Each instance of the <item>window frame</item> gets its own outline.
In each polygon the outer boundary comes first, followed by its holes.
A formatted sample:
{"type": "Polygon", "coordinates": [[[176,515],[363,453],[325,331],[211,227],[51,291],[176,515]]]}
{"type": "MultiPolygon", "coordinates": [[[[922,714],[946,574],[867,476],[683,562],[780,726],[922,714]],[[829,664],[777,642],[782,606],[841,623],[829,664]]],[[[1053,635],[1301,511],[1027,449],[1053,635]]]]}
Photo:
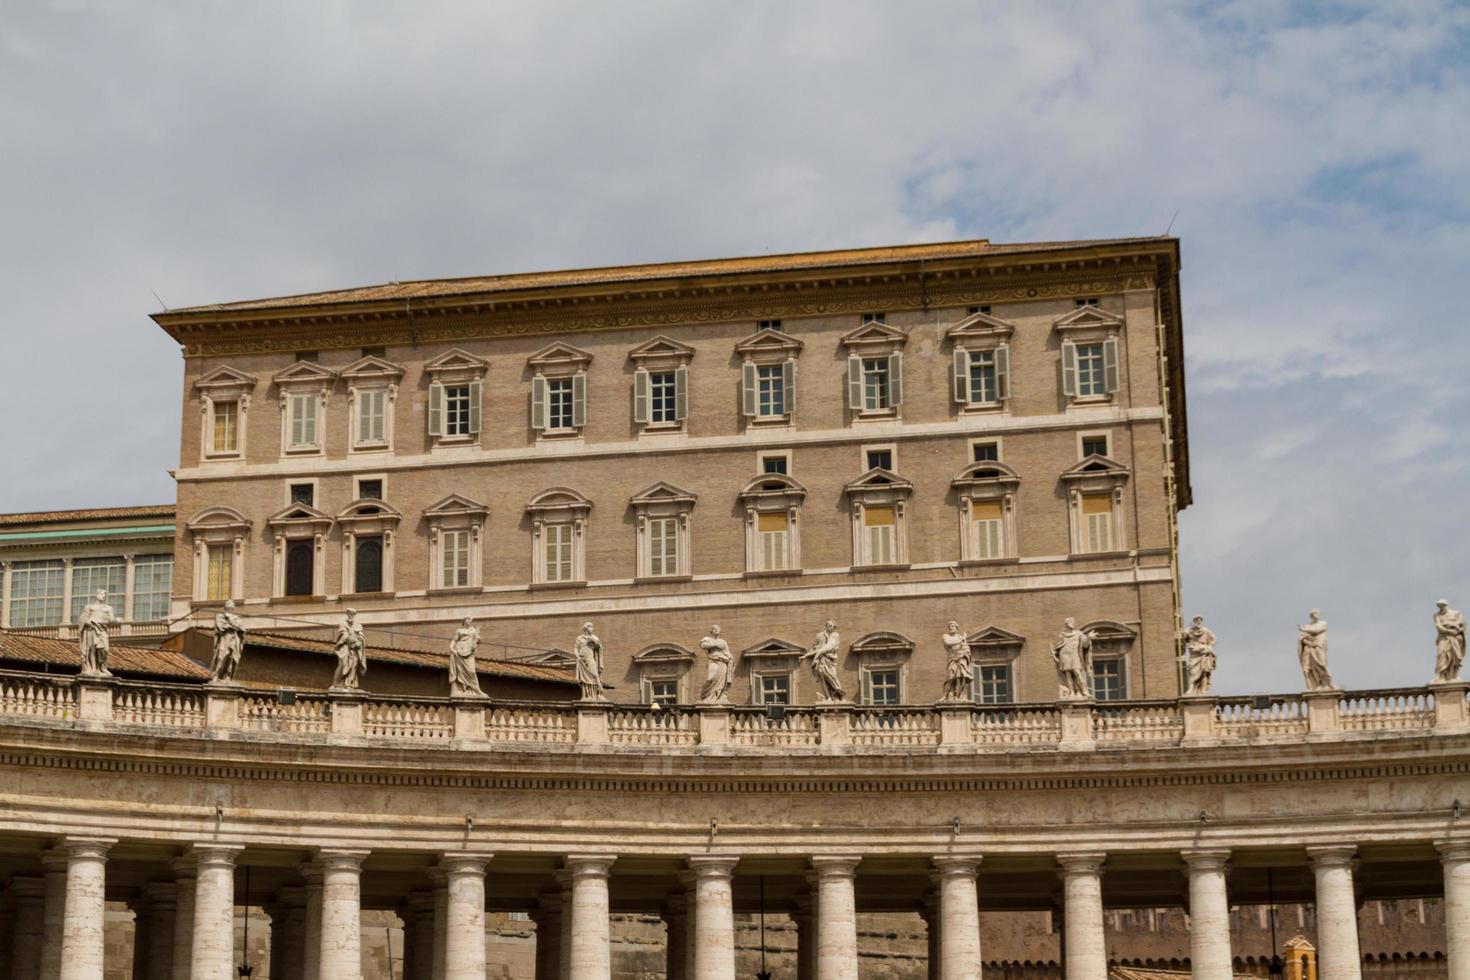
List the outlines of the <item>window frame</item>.
{"type": "Polygon", "coordinates": [[[482,547],[484,527],[490,512],[486,505],[457,494],[450,494],[426,508],[423,515],[429,529],[428,568],[428,592],[479,591],[483,586],[483,562],[482,547]],[[468,533],[467,581],[463,584],[444,585],[445,535],[462,531],[468,533]]]}
{"type": "Polygon", "coordinates": [[[1021,664],[1021,654],[1026,639],[1021,635],[991,624],[966,636],[972,655],[972,699],[979,705],[1013,704],[1020,702],[1021,664]],[[981,699],[980,679],[982,667],[994,668],[1003,666],[1008,676],[1011,700],[1007,702],[986,702],[981,699]]]}
{"type": "Polygon", "coordinates": [[[70,562],[65,559],[37,559],[10,560],[5,577],[6,593],[4,597],[7,610],[6,628],[23,628],[57,626],[65,622],[69,610],[67,592],[71,574],[70,562]],[[44,591],[38,593],[33,591],[33,582],[40,577],[43,572],[48,583],[54,574],[55,594],[51,594],[51,586],[47,585],[44,591]],[[17,573],[23,573],[30,595],[16,596],[17,573]],[[17,622],[17,603],[23,604],[28,614],[23,621],[17,622]],[[29,615],[31,604],[40,604],[40,613],[36,616],[29,615]],[[54,602],[54,621],[48,612],[54,602]]]}
{"type": "Polygon", "coordinates": [[[801,574],[801,555],[800,512],[807,490],[790,475],[774,474],[760,474],[742,487],[737,496],[745,511],[745,576],[801,574]],[[778,569],[766,568],[764,542],[759,526],[761,514],[785,514],[786,522],[786,555],[787,567],[778,569]]]}
{"type": "Polygon", "coordinates": [[[1060,477],[1067,490],[1071,551],[1073,557],[1092,555],[1121,555],[1131,550],[1126,531],[1124,491],[1130,476],[1130,470],[1108,457],[1089,456],[1070,467],[1060,477]],[[1096,551],[1091,547],[1090,524],[1084,500],[1107,494],[1111,503],[1110,548],[1096,551]]]}
{"type": "Polygon", "coordinates": [[[338,375],[313,360],[298,360],[272,377],[277,388],[280,408],[280,457],[320,456],[325,454],[328,439],[330,394],[338,375]],[[312,429],[310,441],[296,442],[294,436],[299,421],[304,420],[304,414],[298,415],[310,405],[312,429]]]}
{"type": "Polygon", "coordinates": [[[990,563],[1019,560],[1017,505],[1020,478],[1013,468],[999,461],[979,461],[965,466],[950,482],[957,495],[960,539],[960,564],[990,563]],[[982,555],[976,513],[976,504],[998,504],[1000,509],[1002,554],[995,556],[982,555]]]}
{"type": "Polygon", "coordinates": [[[227,366],[221,366],[209,372],[195,382],[194,388],[199,391],[201,414],[200,450],[199,457],[202,462],[242,460],[246,457],[249,413],[251,399],[256,383],[255,377],[227,366]],[[236,407],[235,446],[232,450],[218,450],[213,442],[216,404],[234,403],[236,407]]]}
{"type": "Polygon", "coordinates": [[[757,462],[756,471],[758,475],[768,476],[773,475],[788,476],[792,475],[794,456],[793,450],[789,449],[781,450],[761,450],[757,452],[757,462]],[[784,467],[779,471],[772,471],[765,468],[767,460],[773,461],[778,460],[782,461],[784,467]]]}
{"type": "Polygon", "coordinates": [[[532,373],[530,424],[536,439],[554,439],[581,438],[587,426],[588,372],[593,354],[560,341],[543,348],[526,361],[532,373]],[[566,421],[571,424],[552,426],[551,400],[551,382],[567,384],[570,413],[566,421]]]}
{"type": "Polygon", "coordinates": [[[193,556],[191,594],[193,603],[222,603],[226,599],[243,600],[244,568],[248,541],[252,523],[238,511],[227,507],[210,507],[199,511],[184,524],[185,530],[189,537],[193,556]],[[231,557],[229,594],[222,599],[210,597],[210,572],[208,549],[212,546],[229,548],[231,557]]]}
{"type": "Polygon", "coordinates": [[[556,487],[542,492],[533,497],[526,509],[532,528],[532,587],[557,587],[586,585],[585,548],[587,521],[592,505],[588,499],[570,488],[556,487]],[[570,555],[570,577],[553,579],[548,576],[545,549],[547,545],[547,528],[563,526],[568,528],[570,555]]]}
{"type": "Polygon", "coordinates": [[[403,367],[388,361],[382,354],[370,353],[368,349],[363,349],[363,356],[340,373],[348,388],[348,401],[350,417],[349,453],[376,453],[391,452],[394,445],[396,402],[400,382],[405,372],[403,367]],[[378,397],[382,398],[380,439],[366,439],[363,429],[363,396],[378,397]]]}
{"type": "Polygon", "coordinates": [[[633,421],[641,434],[664,434],[683,431],[689,414],[691,388],[689,364],[694,355],[694,349],[660,334],[631,350],[628,356],[634,363],[633,392],[633,421]],[[669,374],[669,417],[654,419],[654,378],[669,374]]]}
{"type": "Polygon", "coordinates": [[[342,551],[341,557],[342,567],[341,595],[365,594],[390,595],[395,593],[396,551],[395,542],[397,530],[402,514],[381,498],[360,498],[354,500],[335,517],[341,533],[342,551]],[[358,570],[358,546],[361,540],[374,538],[380,540],[382,549],[379,588],[370,592],[361,588],[357,580],[358,570]]]}
{"type": "Polygon", "coordinates": [[[1125,323],[1122,317],[1095,305],[1081,305],[1054,321],[1054,329],[1059,337],[1059,357],[1060,391],[1068,406],[1086,406],[1106,403],[1116,400],[1126,381],[1126,352],[1121,344],[1125,323]],[[1099,345],[1099,390],[1082,391],[1079,348],[1099,345]]]}
{"type": "Polygon", "coordinates": [[[174,555],[170,553],[149,553],[132,556],[132,575],[128,596],[128,620],[135,622],[152,622],[165,621],[170,618],[173,585],[174,555]],[[168,569],[167,580],[161,591],[157,588],[147,589],[139,588],[143,581],[141,570],[164,565],[168,569]],[[139,608],[139,598],[147,596],[160,597],[159,602],[160,615],[144,615],[139,608]]]}
{"type": "Polygon", "coordinates": [[[805,344],[785,332],[769,329],[760,330],[736,344],[733,351],[741,358],[740,412],[746,427],[794,426],[797,407],[797,361],[805,344]],[[761,412],[761,369],[779,371],[782,412],[761,412]]]}
{"type": "Polygon", "coordinates": [[[326,539],[334,520],[317,508],[298,503],[290,505],[270,516],[266,522],[274,541],[272,598],[296,601],[325,598],[326,594],[325,567],[326,539]],[[312,550],[312,591],[308,594],[287,594],[289,556],[293,545],[308,543],[312,550]]]}
{"type": "Polygon", "coordinates": [[[691,516],[698,496],[660,480],[629,499],[635,518],[637,580],[660,581],[686,580],[692,577],[691,531],[691,516]],[[673,531],[674,561],[671,570],[655,571],[653,526],[662,522],[670,522],[673,531]]]}
{"type": "Polygon", "coordinates": [[[848,501],[851,525],[852,565],[853,569],[907,567],[909,562],[907,523],[908,519],[908,503],[913,491],[912,483],[892,471],[872,469],[845,485],[843,492],[848,501]],[[891,561],[875,562],[867,518],[867,511],[872,508],[891,508],[893,513],[891,561]]]}

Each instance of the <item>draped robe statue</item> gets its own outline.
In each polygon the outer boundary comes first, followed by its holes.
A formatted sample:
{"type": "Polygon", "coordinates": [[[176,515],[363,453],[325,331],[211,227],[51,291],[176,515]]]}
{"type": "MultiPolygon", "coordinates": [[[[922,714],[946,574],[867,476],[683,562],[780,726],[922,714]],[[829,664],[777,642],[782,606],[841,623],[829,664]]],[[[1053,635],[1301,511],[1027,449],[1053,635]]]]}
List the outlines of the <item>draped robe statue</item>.
{"type": "Polygon", "coordinates": [[[816,638],[811,648],[798,659],[811,660],[811,669],[818,686],[818,701],[845,701],[845,693],[837,673],[837,654],[840,644],[840,639],[834,622],[828,621],[816,638]]]}
{"type": "Polygon", "coordinates": [[[944,684],[943,701],[959,701],[970,700],[973,683],[973,655],[966,635],[960,628],[957,622],[951,621],[942,637],[947,655],[947,672],[944,684]]]}
{"type": "Polygon", "coordinates": [[[1309,623],[1299,626],[1299,660],[1307,690],[1329,690],[1333,686],[1328,667],[1327,621],[1321,619],[1319,610],[1313,609],[1309,615],[1309,623]]]}
{"type": "Polygon", "coordinates": [[[356,612],[352,609],[347,609],[344,622],[338,626],[334,645],[338,663],[331,687],[338,690],[359,690],[367,668],[366,648],[363,627],[355,621],[356,612]]]}
{"type": "Polygon", "coordinates": [[[1187,671],[1187,695],[1208,695],[1213,673],[1217,663],[1215,651],[1216,638],[1212,631],[1205,627],[1203,617],[1195,616],[1191,627],[1183,631],[1185,653],[1183,657],[1187,671]]]}
{"type": "Polygon", "coordinates": [[[728,643],[721,637],[721,629],[719,625],[712,625],[709,634],[700,641],[700,647],[706,654],[708,665],[707,677],[701,693],[701,702],[727,702],[729,689],[732,683],[732,669],[733,659],[728,643]]]}
{"type": "Polygon", "coordinates": [[[108,627],[117,620],[112,606],[107,603],[107,591],[98,589],[92,601],[85,606],[78,621],[81,656],[81,676],[112,676],[106,667],[110,646],[108,627]]]}
{"type": "Polygon", "coordinates": [[[573,653],[575,660],[576,678],[581,688],[581,699],[585,701],[601,701],[606,699],[602,689],[603,654],[601,641],[593,631],[593,623],[586,622],[574,643],[573,653]]]}
{"type": "Polygon", "coordinates": [[[451,697],[473,697],[484,696],[479,683],[475,661],[476,651],[481,639],[479,628],[474,626],[472,617],[465,617],[460,628],[456,630],[450,645],[449,680],[451,697]]]}
{"type": "Polygon", "coordinates": [[[226,682],[233,681],[241,659],[245,634],[241,618],[236,614],[233,600],[227,600],[222,610],[216,615],[214,625],[213,655],[211,666],[211,680],[215,682],[226,682]]]}
{"type": "Polygon", "coordinates": [[[1466,623],[1461,613],[1450,608],[1447,600],[1442,599],[1437,602],[1437,610],[1434,616],[1436,632],[1436,661],[1435,682],[1452,682],[1460,679],[1460,673],[1466,653],[1466,623]]]}

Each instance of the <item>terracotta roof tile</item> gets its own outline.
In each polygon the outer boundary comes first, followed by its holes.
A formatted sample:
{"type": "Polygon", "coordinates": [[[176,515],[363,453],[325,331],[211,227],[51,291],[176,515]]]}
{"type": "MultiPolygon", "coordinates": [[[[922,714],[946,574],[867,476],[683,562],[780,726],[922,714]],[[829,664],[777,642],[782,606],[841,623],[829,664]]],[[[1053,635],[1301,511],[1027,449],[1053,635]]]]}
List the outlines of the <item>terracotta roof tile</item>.
{"type": "Polygon", "coordinates": [[[135,518],[175,518],[176,506],[159,504],[121,507],[0,514],[0,526],[45,524],[92,520],[113,520],[135,518]]]}
{"type": "MultiPolygon", "coordinates": [[[[150,677],[192,681],[207,681],[210,675],[206,668],[180,653],[164,649],[125,646],[114,642],[108,661],[109,669],[121,675],[146,675],[150,677]]],[[[66,673],[78,673],[81,663],[80,650],[76,641],[0,631],[0,660],[29,664],[59,667],[66,673]]]]}
{"type": "MultiPolygon", "coordinates": [[[[477,658],[477,673],[493,677],[533,680],[571,685],[577,684],[571,670],[550,665],[477,658]]],[[[377,646],[370,643],[367,648],[368,660],[443,670],[448,670],[448,653],[377,646]]],[[[247,635],[247,645],[331,655],[335,652],[332,641],[296,635],[252,630],[247,635]]]]}

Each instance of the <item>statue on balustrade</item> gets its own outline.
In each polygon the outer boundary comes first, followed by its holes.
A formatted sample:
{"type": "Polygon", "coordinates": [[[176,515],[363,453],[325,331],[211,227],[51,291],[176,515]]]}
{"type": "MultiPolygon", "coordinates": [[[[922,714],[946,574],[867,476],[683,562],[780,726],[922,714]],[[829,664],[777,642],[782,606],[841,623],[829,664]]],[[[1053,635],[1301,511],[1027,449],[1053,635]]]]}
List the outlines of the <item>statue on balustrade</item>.
{"type": "Polygon", "coordinates": [[[362,625],[356,622],[356,611],[350,608],[345,611],[345,620],[338,627],[334,645],[338,663],[331,686],[332,690],[359,690],[367,669],[365,638],[362,625]]]}
{"type": "Polygon", "coordinates": [[[707,677],[701,693],[701,701],[707,703],[727,703],[729,690],[732,684],[732,672],[733,658],[728,643],[721,637],[721,626],[711,625],[709,634],[700,641],[700,647],[705,652],[708,664],[707,677]]]}
{"type": "Polygon", "coordinates": [[[109,626],[116,622],[113,607],[107,603],[107,591],[98,589],[91,601],[84,608],[78,621],[82,676],[113,676],[105,667],[110,650],[109,626]]]}
{"type": "Polygon", "coordinates": [[[1077,628],[1073,618],[1067,617],[1057,640],[1051,647],[1058,674],[1060,688],[1059,700],[1085,700],[1092,698],[1091,677],[1091,657],[1092,635],[1077,628]]]}
{"type": "Polygon", "coordinates": [[[603,653],[601,640],[594,634],[592,622],[586,622],[574,643],[573,650],[576,678],[581,688],[581,701],[606,701],[601,679],[603,669],[603,653]]]}
{"type": "Polygon", "coordinates": [[[1181,633],[1185,652],[1180,659],[1184,662],[1187,672],[1186,695],[1205,695],[1209,693],[1210,685],[1217,663],[1215,651],[1216,637],[1205,625],[1203,616],[1195,616],[1190,627],[1181,633]]]}
{"type": "Polygon", "coordinates": [[[835,622],[829,620],[816,637],[812,646],[799,660],[811,660],[811,669],[818,686],[818,701],[845,701],[845,693],[837,673],[837,657],[840,641],[835,622]]]}
{"type": "Polygon", "coordinates": [[[453,637],[450,644],[449,681],[451,697],[483,697],[484,693],[480,687],[476,667],[476,651],[481,639],[480,630],[474,624],[472,617],[465,617],[453,637]]]}
{"type": "Polygon", "coordinates": [[[1299,626],[1299,659],[1307,690],[1330,690],[1333,686],[1328,667],[1328,655],[1327,622],[1321,619],[1320,610],[1314,609],[1309,612],[1309,623],[1299,626]]]}
{"type": "Polygon", "coordinates": [[[241,618],[236,614],[234,600],[227,600],[222,610],[216,614],[214,625],[213,652],[211,667],[211,682],[221,683],[233,681],[242,656],[245,632],[241,618]]]}
{"type": "Polygon", "coordinates": [[[947,654],[947,672],[944,684],[943,701],[968,701],[972,699],[973,675],[973,660],[972,651],[965,633],[955,621],[950,621],[942,638],[947,654]]]}
{"type": "Polygon", "coordinates": [[[1441,683],[1458,681],[1466,652],[1467,633],[1465,620],[1460,612],[1449,608],[1448,600],[1442,599],[1437,601],[1437,610],[1434,616],[1437,655],[1435,681],[1441,683]]]}

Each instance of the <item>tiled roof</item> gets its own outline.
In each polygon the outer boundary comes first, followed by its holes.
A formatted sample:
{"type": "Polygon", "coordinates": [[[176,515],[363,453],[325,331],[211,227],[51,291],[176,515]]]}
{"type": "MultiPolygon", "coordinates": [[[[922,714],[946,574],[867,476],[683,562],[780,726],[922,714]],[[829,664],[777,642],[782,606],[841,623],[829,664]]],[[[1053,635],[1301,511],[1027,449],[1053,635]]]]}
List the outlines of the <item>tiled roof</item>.
{"type": "Polygon", "coordinates": [[[173,518],[176,513],[175,505],[143,505],[137,506],[37,512],[0,514],[0,526],[32,525],[94,520],[114,520],[136,518],[173,518]]]}
{"type": "Polygon", "coordinates": [[[404,281],[361,287],[167,310],[157,316],[218,312],[223,313],[379,301],[414,299],[505,292],[514,290],[749,273],[775,273],[834,267],[1056,251],[1093,246],[1157,243],[1166,239],[1144,237],[1115,239],[996,244],[983,239],[942,243],[836,250],[758,256],[460,278],[404,281]]]}
{"type": "MultiPolygon", "coordinates": [[[[207,669],[182,654],[164,649],[125,646],[113,643],[107,665],[113,672],[124,675],[134,674],[189,681],[207,681],[211,675],[207,669]]],[[[0,631],[0,660],[31,664],[61,667],[65,673],[75,673],[80,670],[80,650],[76,641],[0,631]]]]}
{"type": "MultiPolygon", "coordinates": [[[[477,673],[493,677],[520,679],[575,685],[575,677],[569,669],[549,665],[476,658],[477,673]]],[[[330,655],[334,654],[334,646],[331,641],[285,633],[276,633],[251,630],[247,635],[247,645],[330,655]]],[[[367,649],[368,660],[443,670],[448,668],[448,653],[384,647],[369,643],[367,649]]]]}

